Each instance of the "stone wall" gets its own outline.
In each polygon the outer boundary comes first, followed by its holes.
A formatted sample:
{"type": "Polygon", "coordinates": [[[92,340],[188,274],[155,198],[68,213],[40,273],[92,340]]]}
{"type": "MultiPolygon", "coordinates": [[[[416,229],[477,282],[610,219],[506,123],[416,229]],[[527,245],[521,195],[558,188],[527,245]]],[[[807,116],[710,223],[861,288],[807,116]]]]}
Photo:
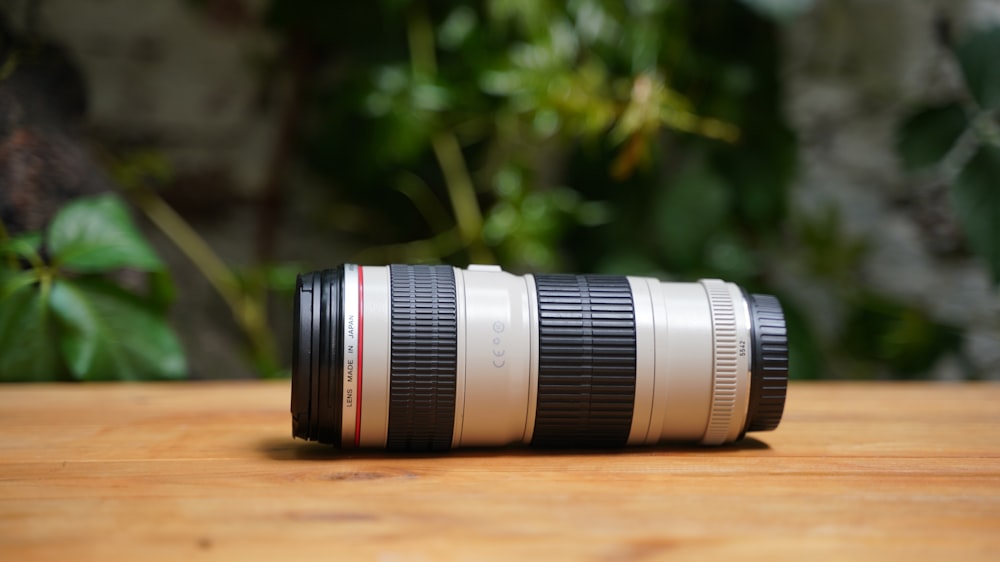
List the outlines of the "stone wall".
{"type": "MultiPolygon", "coordinates": [[[[83,135],[126,154],[132,149],[150,151],[167,159],[172,177],[164,194],[222,259],[235,268],[254,264],[259,197],[267,180],[280,136],[282,113],[288,102],[288,80],[279,72],[271,79],[263,66],[282,46],[259,22],[267,0],[221,0],[206,2],[183,0],[0,0],[0,6],[15,31],[35,35],[62,48],[85,80],[87,110],[83,135]]],[[[225,378],[254,376],[254,367],[246,356],[245,342],[224,302],[188,258],[159,230],[138,217],[149,238],[168,265],[178,289],[171,315],[187,353],[194,378],[225,378]]],[[[345,245],[309,225],[311,198],[294,196],[282,215],[275,253],[278,260],[310,264],[332,264],[347,260],[345,245]]],[[[283,355],[290,344],[291,303],[279,301],[272,306],[274,331],[283,355]]]]}
{"type": "MultiPolygon", "coordinates": [[[[783,57],[786,114],[800,141],[800,172],[792,192],[792,207],[797,221],[812,220],[832,211],[839,217],[843,236],[864,246],[857,277],[866,289],[893,296],[930,312],[933,319],[965,329],[962,353],[977,375],[1000,377],[1000,297],[982,263],[960,250],[964,240],[950,203],[949,186],[912,177],[903,171],[895,151],[895,132],[900,121],[919,106],[951,97],[963,89],[960,70],[945,44],[968,30],[1000,22],[1000,2],[989,0],[914,2],[906,0],[823,0],[783,29],[783,57]]],[[[832,284],[800,275],[790,265],[783,282],[804,301],[827,338],[838,332],[844,320],[837,289],[832,284]]],[[[957,357],[948,358],[936,367],[933,377],[956,378],[964,374],[957,357]]]]}

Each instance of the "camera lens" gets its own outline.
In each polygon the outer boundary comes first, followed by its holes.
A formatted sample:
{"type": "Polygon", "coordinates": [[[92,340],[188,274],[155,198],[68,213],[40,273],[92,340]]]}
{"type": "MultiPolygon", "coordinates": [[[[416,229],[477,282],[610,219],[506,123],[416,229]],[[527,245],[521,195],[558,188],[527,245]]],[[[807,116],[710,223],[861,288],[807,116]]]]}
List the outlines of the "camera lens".
{"type": "Polygon", "coordinates": [[[348,448],[381,448],[416,451],[443,450],[460,446],[499,446],[519,442],[545,447],[613,447],[673,441],[715,445],[740,440],[748,431],[774,430],[782,417],[788,377],[787,333],[781,307],[774,296],[747,293],[734,284],[710,279],[692,283],[673,283],[645,277],[601,275],[512,275],[495,266],[454,267],[419,265],[364,266],[348,264],[298,276],[293,331],[292,419],[294,436],[348,448]]]}

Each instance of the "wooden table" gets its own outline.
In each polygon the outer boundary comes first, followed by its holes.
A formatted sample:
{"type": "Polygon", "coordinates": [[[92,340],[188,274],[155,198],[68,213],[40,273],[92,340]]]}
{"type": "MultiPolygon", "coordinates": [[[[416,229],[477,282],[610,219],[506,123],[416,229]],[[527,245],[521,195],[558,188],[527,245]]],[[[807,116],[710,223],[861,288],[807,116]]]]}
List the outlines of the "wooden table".
{"type": "Polygon", "coordinates": [[[309,560],[573,559],[577,560],[740,559],[1000,560],[1000,385],[798,383],[792,386],[782,427],[739,445],[723,448],[655,447],[607,453],[534,451],[530,449],[478,450],[435,455],[348,454],[290,439],[288,382],[0,386],[0,561],[55,560],[309,560]]]}

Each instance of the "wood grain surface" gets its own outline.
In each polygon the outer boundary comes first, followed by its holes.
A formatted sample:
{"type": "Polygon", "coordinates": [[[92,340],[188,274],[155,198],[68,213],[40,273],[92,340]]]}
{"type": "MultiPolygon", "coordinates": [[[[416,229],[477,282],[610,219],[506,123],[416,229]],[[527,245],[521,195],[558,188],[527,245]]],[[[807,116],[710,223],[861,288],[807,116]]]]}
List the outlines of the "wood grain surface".
{"type": "Polygon", "coordinates": [[[523,448],[463,451],[437,455],[350,454],[290,439],[288,382],[0,386],[0,560],[429,560],[529,559],[606,560],[844,559],[857,560],[1000,560],[1000,384],[793,383],[780,429],[735,446],[719,448],[661,447],[605,452],[550,452],[523,448]]]}

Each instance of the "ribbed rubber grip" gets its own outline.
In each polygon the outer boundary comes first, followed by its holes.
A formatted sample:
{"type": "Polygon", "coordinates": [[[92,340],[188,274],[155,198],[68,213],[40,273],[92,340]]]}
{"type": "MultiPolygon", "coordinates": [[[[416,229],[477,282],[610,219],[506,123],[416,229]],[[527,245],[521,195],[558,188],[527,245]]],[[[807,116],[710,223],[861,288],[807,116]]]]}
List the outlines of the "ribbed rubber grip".
{"type": "Polygon", "coordinates": [[[453,269],[448,266],[417,266],[391,265],[390,270],[391,309],[390,398],[386,448],[394,450],[444,450],[450,448],[453,436],[456,391],[457,331],[456,283],[453,269]]]}
{"type": "Polygon", "coordinates": [[[548,447],[561,446],[616,447],[627,444],[633,414],[636,368],[636,339],[635,316],[631,289],[625,276],[535,275],[534,279],[537,291],[539,325],[538,394],[532,445],[548,447]]]}
{"type": "Polygon", "coordinates": [[[764,431],[776,429],[781,419],[786,398],[789,366],[787,329],[779,301],[771,295],[753,294],[747,298],[751,318],[753,346],[752,351],[751,382],[751,391],[746,425],[747,431],[764,431]]]}
{"type": "Polygon", "coordinates": [[[699,281],[705,290],[708,301],[712,327],[713,362],[711,403],[707,428],[701,443],[707,445],[719,445],[726,441],[737,405],[739,369],[736,315],[736,307],[728,284],[718,279],[704,279],[699,281]]]}

